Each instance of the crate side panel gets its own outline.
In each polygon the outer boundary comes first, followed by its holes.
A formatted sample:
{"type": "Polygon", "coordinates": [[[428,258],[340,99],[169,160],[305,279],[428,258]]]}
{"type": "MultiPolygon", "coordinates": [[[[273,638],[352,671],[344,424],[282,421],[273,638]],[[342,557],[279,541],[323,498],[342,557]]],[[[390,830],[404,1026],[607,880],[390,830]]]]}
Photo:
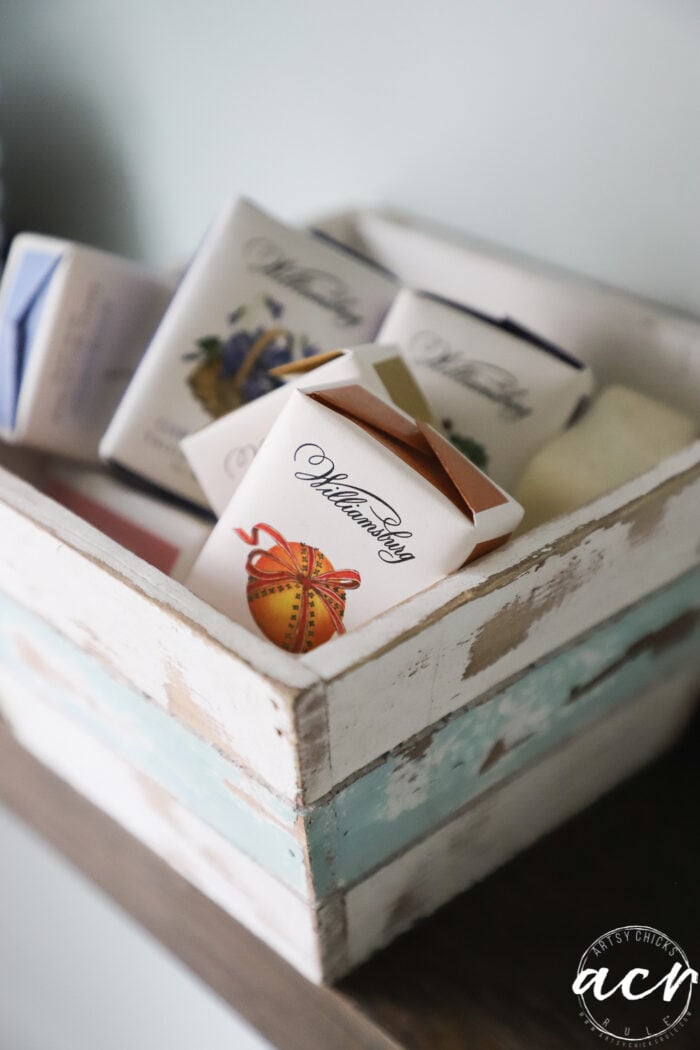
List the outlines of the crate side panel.
{"type": "Polygon", "coordinates": [[[700,692],[700,568],[518,677],[510,686],[418,737],[357,778],[350,781],[310,811],[308,832],[311,866],[318,897],[355,882],[402,851],[494,785],[538,761],[567,738],[585,732],[585,727],[631,699],[649,684],[663,681],[680,667],[695,668],[700,692]]]}
{"type": "MultiPolygon", "coordinates": [[[[109,675],[96,659],[78,648],[34,614],[0,594],[0,662],[3,680],[40,697],[46,705],[63,712],[115,755],[152,780],[222,836],[300,894],[307,893],[306,842],[303,828],[293,804],[276,796],[213,747],[201,740],[166,712],[109,675]]],[[[5,692],[7,703],[12,703],[12,689],[8,683],[5,692]]]]}
{"type": "Polygon", "coordinates": [[[34,691],[4,676],[4,668],[0,668],[0,694],[3,704],[3,714],[16,738],[26,749],[88,799],[112,817],[206,895],[278,952],[314,982],[321,979],[316,916],[312,907],[203,822],[147,776],[135,770],[58,709],[44,702],[34,691]]]}
{"type": "MultiPolygon", "coordinates": [[[[128,579],[112,565],[82,551],[64,540],[63,526],[58,533],[0,500],[0,590],[30,609],[102,663],[112,675],[148,697],[193,731],[281,794],[294,800],[300,787],[292,703],[299,689],[263,674],[224,646],[195,620],[180,614],[139,585],[138,572],[149,567],[108,540],[104,542],[129,564],[128,579]]],[[[181,593],[197,613],[208,608],[178,585],[162,577],[166,590],[181,593]]],[[[70,525],[75,517],[37,494],[45,515],[54,508],[59,521],[70,525]]],[[[299,666],[299,682],[311,683],[316,679],[299,666]]],[[[90,537],[97,531],[85,525],[90,537]]]]}
{"type": "Polygon", "coordinates": [[[21,470],[18,476],[0,466],[0,502],[52,535],[58,543],[68,545],[85,558],[92,561],[163,608],[170,616],[182,618],[220,644],[253,670],[292,694],[313,684],[316,679],[296,658],[248,631],[194,596],[184,585],[165,575],[26,481],[21,470]]]}
{"type": "Polygon", "coordinates": [[[303,655],[302,662],[324,682],[334,681],[350,673],[370,660],[389,652],[409,638],[416,639],[422,631],[456,609],[521,577],[548,554],[569,549],[600,528],[618,520],[657,490],[664,497],[684,484],[692,472],[700,467],[700,438],[645,473],[571,513],[554,519],[516,537],[497,549],[377,617],[367,624],[303,655]]]}
{"type": "Polygon", "coordinates": [[[482,878],[592,802],[669,747],[687,722],[696,702],[696,674],[683,670],[642,693],[635,701],[577,735],[545,759],[479,799],[455,819],[350,890],[346,897],[348,936],[348,967],[355,966],[417,921],[482,878]]]}
{"type": "MultiPolygon", "coordinates": [[[[700,466],[695,466],[609,515],[582,525],[569,535],[532,553],[521,565],[477,583],[470,601],[471,592],[455,597],[454,604],[430,616],[414,631],[379,655],[367,659],[328,683],[328,729],[330,760],[327,771],[313,769],[306,781],[307,800],[317,797],[413,735],[489,691],[553,651],[691,569],[700,561],[697,529],[694,525],[700,493],[700,466]]],[[[458,589],[459,577],[449,581],[449,586],[458,589]]],[[[410,603],[399,611],[407,619],[410,603]]]]}

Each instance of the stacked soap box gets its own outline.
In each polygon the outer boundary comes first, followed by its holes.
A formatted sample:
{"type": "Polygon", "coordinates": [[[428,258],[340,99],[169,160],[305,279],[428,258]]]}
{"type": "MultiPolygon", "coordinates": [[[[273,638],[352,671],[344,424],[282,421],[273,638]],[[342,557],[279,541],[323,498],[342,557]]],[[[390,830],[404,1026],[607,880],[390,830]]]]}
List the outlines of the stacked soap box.
{"type": "MultiPolygon", "coordinates": [[[[671,743],[690,714],[700,674],[700,552],[694,520],[700,489],[700,442],[693,443],[646,473],[574,513],[542,525],[359,628],[299,657],[286,653],[237,625],[9,472],[2,473],[0,513],[0,709],[19,741],[316,982],[333,979],[616,783],[671,743]]],[[[464,242],[451,242],[382,215],[358,213],[324,223],[330,234],[365,252],[415,286],[455,299],[472,287],[474,300],[496,315],[507,313],[582,357],[603,383],[630,383],[697,416],[700,408],[700,325],[668,311],[464,242]]]]}

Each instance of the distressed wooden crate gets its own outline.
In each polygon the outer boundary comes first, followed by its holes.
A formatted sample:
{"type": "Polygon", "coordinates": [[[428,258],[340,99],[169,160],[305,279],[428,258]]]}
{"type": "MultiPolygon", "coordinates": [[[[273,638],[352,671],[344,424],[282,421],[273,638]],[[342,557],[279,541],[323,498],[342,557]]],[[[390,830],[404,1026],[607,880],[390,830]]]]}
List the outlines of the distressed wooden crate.
{"type": "MultiPolygon", "coordinates": [[[[672,742],[690,713],[700,677],[700,441],[575,514],[539,527],[367,625],[300,658],[253,636],[31,487],[31,456],[0,477],[0,712],[22,744],[315,981],[332,979],[619,781],[672,742]]],[[[590,360],[601,380],[626,379],[697,414],[700,403],[700,324],[649,304],[464,245],[457,250],[465,280],[476,280],[481,306],[507,311],[590,360]]],[[[370,246],[381,258],[381,237],[370,246]]]]}

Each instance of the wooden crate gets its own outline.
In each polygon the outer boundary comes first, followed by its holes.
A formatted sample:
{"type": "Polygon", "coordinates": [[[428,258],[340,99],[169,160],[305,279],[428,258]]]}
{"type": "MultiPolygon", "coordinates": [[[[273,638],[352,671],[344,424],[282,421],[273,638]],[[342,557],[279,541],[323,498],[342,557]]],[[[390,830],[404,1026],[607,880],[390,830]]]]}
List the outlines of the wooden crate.
{"type": "MultiPolygon", "coordinates": [[[[539,527],[359,629],[299,658],[250,634],[37,491],[30,483],[31,459],[0,475],[0,710],[19,742],[315,981],[331,980],[616,783],[671,742],[689,715],[700,676],[700,529],[700,441],[649,472],[570,516],[539,527]]],[[[464,245],[458,251],[466,281],[479,274],[479,305],[498,310],[499,295],[511,300],[509,312],[590,360],[600,380],[625,379],[694,412],[700,407],[700,324],[652,305],[464,245]]]]}

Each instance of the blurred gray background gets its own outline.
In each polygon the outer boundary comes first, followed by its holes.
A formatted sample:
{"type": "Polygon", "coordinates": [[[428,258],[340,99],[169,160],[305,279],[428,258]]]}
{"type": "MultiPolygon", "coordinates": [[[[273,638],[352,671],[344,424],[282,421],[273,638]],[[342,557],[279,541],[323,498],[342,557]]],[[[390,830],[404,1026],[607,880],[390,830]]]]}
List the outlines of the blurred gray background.
{"type": "MultiPolygon", "coordinates": [[[[186,260],[224,197],[240,190],[287,219],[300,220],[352,203],[395,205],[613,284],[700,314],[700,223],[697,216],[700,168],[700,5],[694,0],[357,0],[351,4],[311,0],[6,0],[0,6],[0,137],[3,141],[6,225],[70,236],[166,267],[186,260]]],[[[4,1050],[161,1050],[234,1050],[263,1045],[204,988],[13,819],[0,813],[0,1047],[4,1050]]]]}
{"type": "Polygon", "coordinates": [[[188,257],[224,196],[241,190],[283,217],[297,220],[352,202],[395,204],[615,285],[700,313],[700,229],[696,204],[700,171],[700,4],[693,0],[358,0],[350,3],[310,0],[4,0],[0,17],[0,71],[4,100],[2,113],[9,225],[64,233],[166,266],[188,257]]]}

